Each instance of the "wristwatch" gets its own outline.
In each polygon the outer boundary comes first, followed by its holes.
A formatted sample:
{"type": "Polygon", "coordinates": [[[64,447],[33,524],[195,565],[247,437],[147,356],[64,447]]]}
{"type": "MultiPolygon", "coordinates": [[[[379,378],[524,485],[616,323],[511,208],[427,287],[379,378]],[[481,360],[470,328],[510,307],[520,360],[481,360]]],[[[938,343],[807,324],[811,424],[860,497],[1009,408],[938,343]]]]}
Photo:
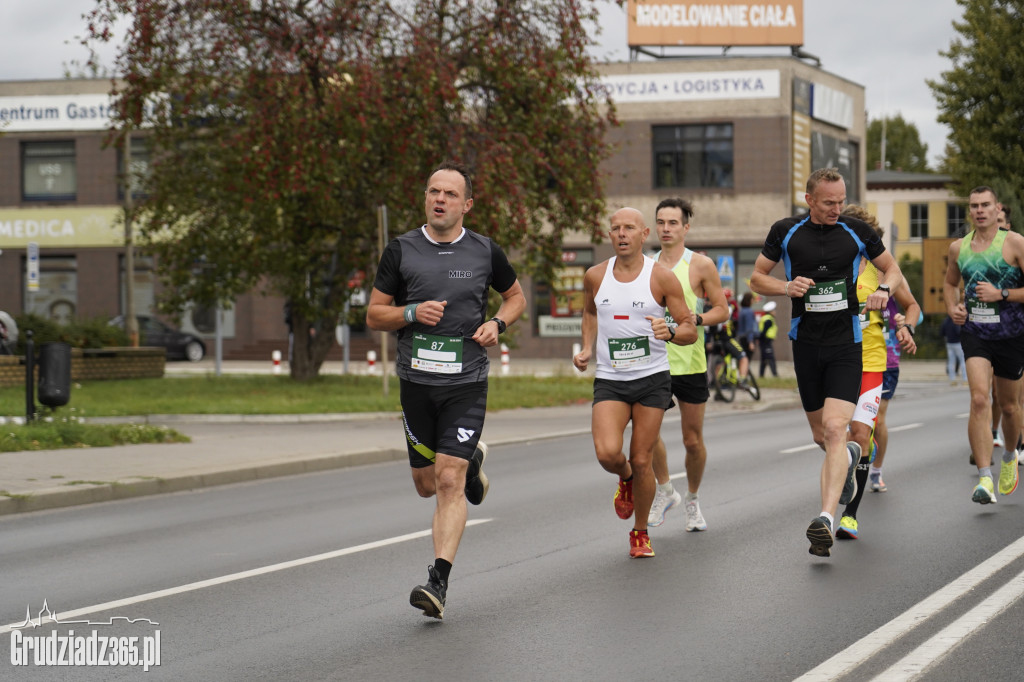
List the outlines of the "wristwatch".
{"type": "Polygon", "coordinates": [[[903,323],[905,324],[900,325],[900,329],[904,328],[908,329],[909,332],[912,338],[915,336],[915,330],[914,326],[908,323],[903,323]]]}
{"type": "Polygon", "coordinates": [[[891,293],[889,285],[885,284],[882,284],[878,285],[877,290],[882,291],[884,291],[887,295],[891,295],[891,293]]]}
{"type": "Polygon", "coordinates": [[[696,320],[696,325],[699,326],[703,326],[703,320],[702,315],[698,314],[695,316],[696,320]]]}
{"type": "Polygon", "coordinates": [[[1001,294],[1003,301],[1007,300],[1010,294],[1010,290],[1005,288],[1001,290],[1001,294]]]}
{"type": "Polygon", "coordinates": [[[678,324],[672,323],[668,323],[667,326],[669,333],[670,331],[670,336],[667,342],[671,342],[675,337],[678,326],[678,324]]]}
{"type": "Polygon", "coordinates": [[[497,323],[498,329],[498,333],[501,334],[505,333],[507,326],[504,321],[497,317],[493,317],[489,320],[497,323]]]}

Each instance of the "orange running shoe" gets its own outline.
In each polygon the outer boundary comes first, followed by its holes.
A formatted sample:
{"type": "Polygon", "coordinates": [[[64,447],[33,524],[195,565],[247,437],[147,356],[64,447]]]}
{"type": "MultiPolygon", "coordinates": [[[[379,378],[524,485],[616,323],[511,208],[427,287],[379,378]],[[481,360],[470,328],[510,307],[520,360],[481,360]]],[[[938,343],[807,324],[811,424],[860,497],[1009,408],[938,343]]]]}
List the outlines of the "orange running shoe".
{"type": "Polygon", "coordinates": [[[630,558],[637,558],[654,557],[655,554],[652,548],[649,536],[646,530],[632,530],[630,533],[630,558]]]}
{"type": "Polygon", "coordinates": [[[613,499],[613,503],[616,514],[622,519],[627,519],[632,516],[634,506],[633,502],[632,485],[632,477],[629,481],[620,479],[616,492],[613,499]]]}

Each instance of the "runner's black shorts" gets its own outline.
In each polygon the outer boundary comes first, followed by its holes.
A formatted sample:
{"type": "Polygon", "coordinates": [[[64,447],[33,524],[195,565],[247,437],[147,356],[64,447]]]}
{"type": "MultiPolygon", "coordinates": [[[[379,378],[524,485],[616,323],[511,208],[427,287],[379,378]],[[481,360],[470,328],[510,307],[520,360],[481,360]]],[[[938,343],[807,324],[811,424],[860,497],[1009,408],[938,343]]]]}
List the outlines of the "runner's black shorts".
{"type": "Polygon", "coordinates": [[[702,404],[708,402],[710,395],[708,380],[708,376],[706,372],[684,375],[671,375],[671,394],[682,403],[693,404],[702,404]]]}
{"type": "Polygon", "coordinates": [[[484,425],[488,385],[486,381],[463,384],[437,386],[415,383],[402,379],[400,383],[400,396],[410,464],[411,468],[423,468],[434,464],[437,452],[469,460],[474,453],[484,425]]]}
{"type": "Polygon", "coordinates": [[[830,346],[825,346],[794,340],[792,344],[795,372],[802,405],[805,412],[813,412],[823,408],[826,398],[833,398],[856,404],[859,398],[862,375],[862,343],[852,343],[830,346]]]}
{"type": "Polygon", "coordinates": [[[961,345],[964,353],[965,361],[973,357],[983,357],[991,363],[994,375],[1001,378],[1012,380],[1020,379],[1024,371],[1024,337],[1017,337],[994,340],[982,339],[971,333],[962,330],[961,335],[961,345]]]}
{"type": "Polygon", "coordinates": [[[639,404],[648,407],[663,409],[667,409],[672,406],[672,384],[670,372],[666,370],[642,378],[620,381],[607,379],[595,378],[594,383],[594,396],[593,405],[605,401],[613,401],[626,403],[630,405],[639,404]]]}

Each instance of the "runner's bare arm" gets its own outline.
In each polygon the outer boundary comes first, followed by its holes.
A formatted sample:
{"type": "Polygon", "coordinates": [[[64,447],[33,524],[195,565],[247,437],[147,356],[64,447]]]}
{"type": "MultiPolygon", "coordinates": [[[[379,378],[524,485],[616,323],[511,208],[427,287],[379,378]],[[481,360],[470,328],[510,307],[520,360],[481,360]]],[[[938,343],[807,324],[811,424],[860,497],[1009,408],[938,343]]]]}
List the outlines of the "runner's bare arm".
{"type": "Polygon", "coordinates": [[[678,345],[686,345],[691,344],[697,340],[697,332],[694,317],[685,301],[682,286],[676,276],[669,270],[660,265],[656,264],[652,274],[652,293],[657,301],[662,301],[672,316],[677,325],[674,336],[670,331],[665,319],[651,316],[645,316],[651,323],[655,338],[664,341],[669,341],[678,345]]]}
{"type": "Polygon", "coordinates": [[[597,336],[597,312],[594,298],[608,263],[606,262],[594,266],[588,269],[584,278],[584,307],[582,321],[582,350],[573,357],[573,365],[580,371],[585,371],[592,355],[597,336]]]}
{"type": "Polygon", "coordinates": [[[430,326],[435,326],[441,319],[447,301],[430,301],[418,302],[414,308],[409,309],[412,305],[404,307],[393,306],[394,297],[374,288],[371,292],[366,315],[366,323],[369,328],[378,331],[395,331],[404,327],[413,322],[406,316],[412,314],[415,320],[430,326]]]}
{"type": "Polygon", "coordinates": [[[713,260],[700,254],[695,254],[694,259],[697,263],[703,295],[711,303],[711,307],[702,314],[703,325],[712,326],[725,322],[729,316],[729,309],[728,304],[717,268],[713,260]]]}

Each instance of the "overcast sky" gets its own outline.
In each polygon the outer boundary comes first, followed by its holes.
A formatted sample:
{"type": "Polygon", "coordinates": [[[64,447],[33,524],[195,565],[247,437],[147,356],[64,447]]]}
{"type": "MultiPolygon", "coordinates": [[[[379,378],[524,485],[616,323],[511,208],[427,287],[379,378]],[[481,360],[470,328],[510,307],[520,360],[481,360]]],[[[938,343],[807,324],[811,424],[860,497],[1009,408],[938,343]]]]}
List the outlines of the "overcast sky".
{"type": "MultiPolygon", "coordinates": [[[[951,22],[962,15],[956,0],[862,0],[839,2],[832,0],[804,0],[804,51],[821,59],[821,68],[866,87],[868,118],[899,114],[916,125],[928,150],[929,162],[933,167],[944,149],[947,129],[936,121],[936,102],[924,80],[939,78],[952,64],[937,53],[948,48],[955,35],[951,22]]],[[[81,16],[95,5],[95,0],[0,0],[0,26],[4,27],[4,38],[0,43],[0,80],[15,80],[61,78],[72,60],[84,61],[87,54],[74,38],[84,34],[85,24],[81,16]]],[[[629,60],[625,24],[625,11],[608,2],[602,11],[601,56],[620,61],[629,60]]],[[[786,54],[785,50],[762,48],[733,49],[732,54],[786,54]]],[[[721,54],[721,49],[709,49],[710,53],[721,54]]]]}

